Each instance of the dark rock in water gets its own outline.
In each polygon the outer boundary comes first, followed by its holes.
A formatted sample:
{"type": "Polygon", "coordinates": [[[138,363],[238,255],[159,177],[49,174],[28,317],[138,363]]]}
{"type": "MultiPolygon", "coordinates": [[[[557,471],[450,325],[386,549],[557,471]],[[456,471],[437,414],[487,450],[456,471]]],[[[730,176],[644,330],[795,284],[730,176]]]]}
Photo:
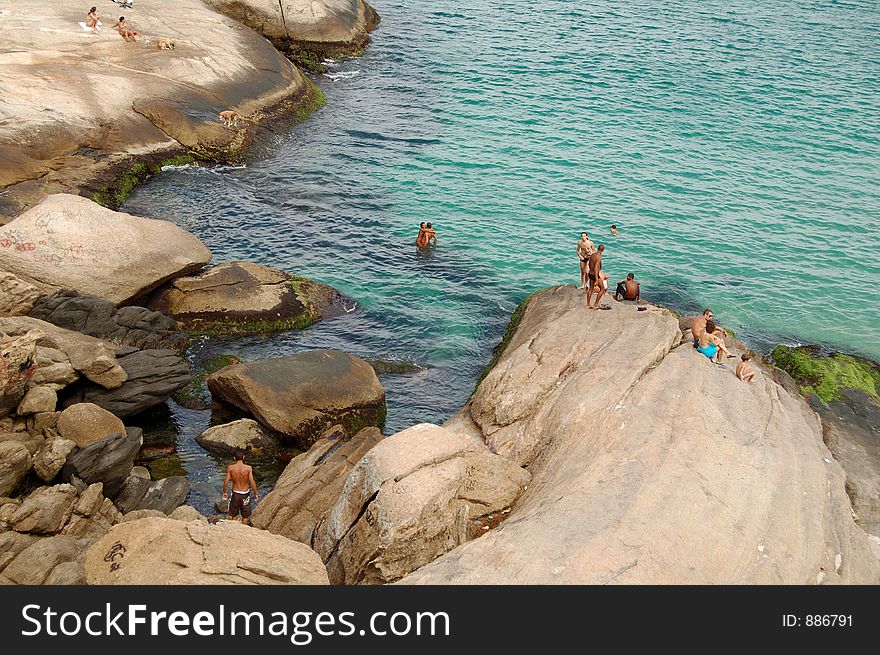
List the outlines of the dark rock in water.
{"type": "Polygon", "coordinates": [[[79,382],[68,389],[63,401],[65,406],[80,402],[91,402],[121,417],[134,415],[161,404],[178,390],[189,384],[191,377],[188,363],[173,351],[165,349],[134,350],[130,349],[119,349],[117,353],[117,361],[129,377],[121,387],[111,390],[104,389],[95,384],[79,382]]]}
{"type": "Polygon", "coordinates": [[[344,314],[355,304],[331,287],[268,267],[248,262],[230,262],[209,268],[190,276],[177,278],[161,289],[153,293],[148,303],[149,307],[176,317],[190,332],[212,334],[243,334],[266,333],[305,328],[321,319],[344,314]]]}
{"type": "Polygon", "coordinates": [[[112,498],[122,486],[132,469],[135,456],[142,443],[142,431],[138,428],[127,428],[125,434],[117,433],[75,451],[70,455],[61,471],[61,479],[68,480],[75,476],[87,484],[103,482],[105,496],[112,498]]]}
{"type": "Polygon", "coordinates": [[[365,359],[378,375],[387,374],[404,374],[417,373],[426,369],[413,362],[409,361],[392,361],[380,359],[365,359]]]}
{"type": "Polygon", "coordinates": [[[227,366],[240,363],[240,359],[232,355],[223,354],[206,358],[195,364],[196,371],[191,382],[173,395],[173,400],[179,405],[188,409],[209,409],[211,405],[211,396],[206,385],[207,376],[227,366]]]}
{"type": "Polygon", "coordinates": [[[364,360],[344,352],[332,350],[314,350],[280,358],[254,361],[227,367],[208,377],[207,383],[212,395],[250,414],[263,425],[307,450],[332,425],[341,424],[350,436],[369,426],[382,426],[386,414],[385,392],[374,371],[364,360]]]}
{"type": "Polygon", "coordinates": [[[846,488],[859,524],[868,532],[880,538],[880,402],[862,390],[844,389],[839,392],[843,400],[826,403],[814,394],[808,396],[809,403],[821,417],[825,442],[846,473],[846,488]]]}
{"type": "Polygon", "coordinates": [[[189,492],[190,484],[186,477],[180,476],[172,476],[157,481],[153,481],[135,476],[128,476],[114,501],[120,512],[127,513],[138,510],[156,510],[168,514],[184,503],[189,492]]]}
{"type": "Polygon", "coordinates": [[[27,315],[62,327],[105,340],[121,346],[129,346],[141,349],[170,349],[180,353],[187,347],[189,340],[188,335],[178,329],[175,320],[158,312],[136,306],[116,308],[114,304],[104,299],[92,296],[82,296],[72,290],[63,290],[50,295],[40,297],[27,315]]]}
{"type": "Polygon", "coordinates": [[[176,448],[174,445],[166,444],[160,445],[146,445],[141,448],[138,453],[135,462],[140,463],[147,462],[174,454],[176,452],[176,448]]]}

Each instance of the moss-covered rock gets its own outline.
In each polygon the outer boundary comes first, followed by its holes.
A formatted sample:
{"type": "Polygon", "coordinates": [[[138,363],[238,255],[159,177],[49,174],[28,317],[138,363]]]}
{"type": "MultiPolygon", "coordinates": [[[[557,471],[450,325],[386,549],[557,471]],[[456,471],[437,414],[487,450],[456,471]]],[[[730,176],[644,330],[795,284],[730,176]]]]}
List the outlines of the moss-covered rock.
{"type": "Polygon", "coordinates": [[[117,210],[124,202],[136,187],[161,171],[164,166],[177,166],[189,164],[199,161],[195,154],[182,154],[156,161],[147,160],[135,162],[130,168],[124,170],[115,178],[101,186],[91,194],[91,200],[109,209],[117,210]]]}
{"type": "Polygon", "coordinates": [[[538,290],[529,295],[520,302],[513,312],[501,342],[493,349],[493,356],[490,361],[484,369],[475,386],[474,391],[493,368],[503,354],[507,346],[517,329],[530,299],[542,290],[538,290]]]}
{"type": "Polygon", "coordinates": [[[826,402],[841,399],[840,391],[846,388],[860,390],[875,398],[880,398],[878,391],[880,384],[880,369],[877,364],[866,359],[842,353],[822,354],[818,348],[812,346],[792,347],[781,345],[775,348],[771,354],[774,364],[793,377],[804,394],[814,393],[826,402]]]}
{"type": "Polygon", "coordinates": [[[211,405],[211,396],[205,382],[207,376],[227,366],[240,363],[241,360],[233,355],[224,354],[206,358],[199,364],[190,384],[174,394],[172,398],[179,405],[188,409],[209,409],[211,405]]]}

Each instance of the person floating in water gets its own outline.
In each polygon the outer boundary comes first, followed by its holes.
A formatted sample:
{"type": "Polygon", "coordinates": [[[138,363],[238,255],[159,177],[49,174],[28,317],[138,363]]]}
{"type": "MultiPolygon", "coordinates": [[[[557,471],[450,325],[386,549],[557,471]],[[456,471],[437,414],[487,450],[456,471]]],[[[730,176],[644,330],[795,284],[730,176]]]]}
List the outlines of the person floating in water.
{"type": "Polygon", "coordinates": [[[602,265],[602,254],[605,249],[605,245],[599,245],[597,250],[589,258],[588,286],[587,291],[587,301],[586,306],[590,309],[599,309],[599,303],[606,291],[606,286],[603,278],[601,269],[602,265]],[[591,305],[591,297],[594,289],[596,289],[596,294],[595,304],[591,305]]]}
{"type": "Polygon", "coordinates": [[[581,275],[581,280],[580,289],[585,289],[587,285],[587,279],[589,271],[589,257],[595,252],[595,247],[592,241],[588,237],[588,232],[581,232],[581,238],[578,242],[576,251],[579,259],[581,275]]]}
{"type": "Polygon", "coordinates": [[[619,232],[616,226],[616,224],[612,224],[610,230],[611,234],[615,236],[619,236],[619,232]]]}
{"type": "Polygon", "coordinates": [[[741,361],[736,368],[736,377],[745,382],[750,382],[755,378],[755,373],[751,368],[749,362],[751,359],[751,355],[747,354],[741,354],[741,361]]]}
{"type": "Polygon", "coordinates": [[[244,451],[239,451],[236,455],[236,460],[234,464],[228,466],[226,477],[224,483],[222,495],[223,500],[227,499],[227,491],[230,481],[232,482],[232,496],[229,504],[228,513],[229,519],[235,519],[241,514],[243,524],[249,525],[251,512],[251,501],[250,494],[253,490],[253,499],[255,503],[259,498],[257,487],[253,475],[252,467],[244,463],[244,451]]]}
{"type": "Polygon", "coordinates": [[[626,280],[617,283],[616,291],[613,297],[615,301],[621,301],[622,299],[640,301],[640,286],[639,282],[635,281],[633,273],[628,273],[626,280]]]}

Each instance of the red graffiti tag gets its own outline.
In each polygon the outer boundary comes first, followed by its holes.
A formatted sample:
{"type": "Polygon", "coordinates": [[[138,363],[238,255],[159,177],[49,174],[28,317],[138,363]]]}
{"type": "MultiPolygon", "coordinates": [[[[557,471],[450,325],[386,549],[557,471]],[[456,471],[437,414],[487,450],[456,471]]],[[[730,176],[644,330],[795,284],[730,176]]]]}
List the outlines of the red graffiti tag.
{"type": "Polygon", "coordinates": [[[35,250],[35,245],[31,242],[20,243],[16,244],[16,251],[31,251],[35,250]]]}
{"type": "Polygon", "coordinates": [[[8,239],[3,239],[5,240],[0,241],[0,246],[4,247],[2,248],[7,248],[13,245],[13,241],[12,241],[8,239]]]}

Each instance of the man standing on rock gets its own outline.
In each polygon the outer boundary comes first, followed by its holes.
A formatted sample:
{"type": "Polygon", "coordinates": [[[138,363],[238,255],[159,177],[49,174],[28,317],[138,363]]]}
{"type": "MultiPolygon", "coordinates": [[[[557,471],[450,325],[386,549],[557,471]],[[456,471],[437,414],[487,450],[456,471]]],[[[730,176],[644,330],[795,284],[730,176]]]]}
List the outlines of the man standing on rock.
{"type": "Polygon", "coordinates": [[[235,520],[241,513],[243,525],[250,525],[251,506],[250,493],[252,489],[255,504],[259,497],[253,474],[252,467],[244,463],[244,452],[240,451],[236,454],[236,460],[234,464],[228,466],[221,499],[227,500],[227,489],[231,479],[232,483],[232,497],[229,503],[228,513],[229,519],[235,520]]]}
{"type": "Polygon", "coordinates": [[[604,295],[606,291],[604,280],[601,273],[602,261],[602,254],[605,248],[605,245],[599,245],[597,251],[589,257],[588,289],[587,290],[587,308],[594,309],[598,309],[600,300],[604,295]],[[596,294],[595,305],[591,305],[590,302],[594,287],[597,289],[596,294]]]}

